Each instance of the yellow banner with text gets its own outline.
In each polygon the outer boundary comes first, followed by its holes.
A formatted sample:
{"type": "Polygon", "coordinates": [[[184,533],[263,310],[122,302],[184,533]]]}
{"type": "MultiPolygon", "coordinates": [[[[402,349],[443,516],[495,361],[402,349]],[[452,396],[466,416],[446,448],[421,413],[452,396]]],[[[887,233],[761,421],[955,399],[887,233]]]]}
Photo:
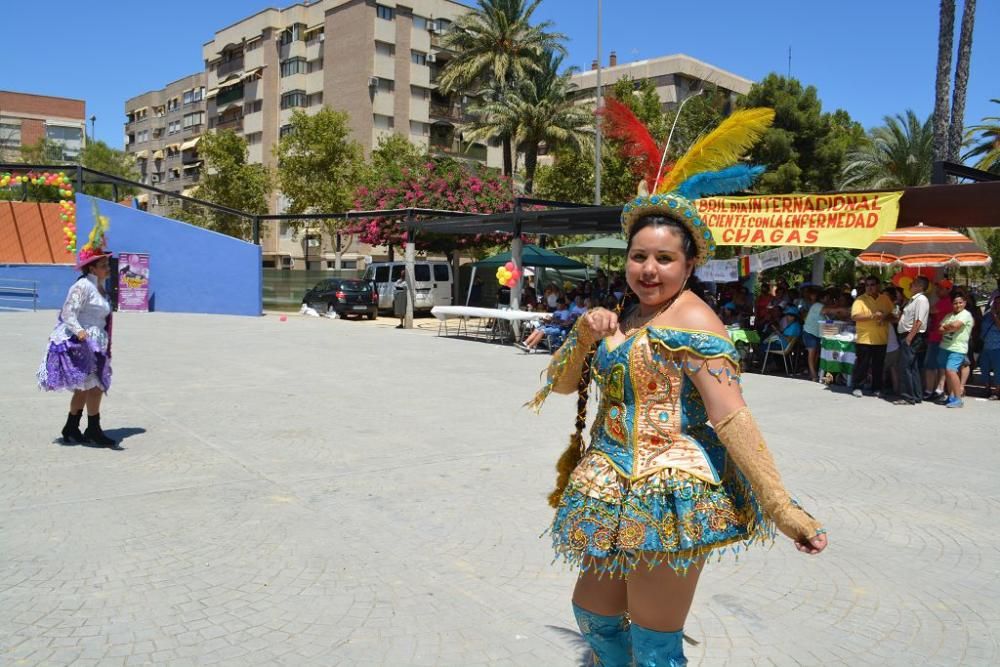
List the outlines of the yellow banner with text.
{"type": "Polygon", "coordinates": [[[694,202],[699,215],[711,230],[718,245],[761,246],[800,246],[854,248],[866,248],[880,236],[895,229],[902,192],[877,193],[846,193],[823,195],[800,194],[702,198],[694,202]]]}

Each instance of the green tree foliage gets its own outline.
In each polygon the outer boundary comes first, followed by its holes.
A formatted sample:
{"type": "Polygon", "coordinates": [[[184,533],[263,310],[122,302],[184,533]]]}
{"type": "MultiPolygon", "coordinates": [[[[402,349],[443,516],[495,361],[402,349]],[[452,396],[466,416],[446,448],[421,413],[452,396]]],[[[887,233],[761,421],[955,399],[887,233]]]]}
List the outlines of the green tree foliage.
{"type": "Polygon", "coordinates": [[[929,184],[931,178],[934,144],[933,116],[921,121],[913,110],[908,110],[903,114],[883,118],[886,125],[872,129],[867,140],[854,150],[847,153],[839,186],[845,189],[891,189],[929,184]]]}
{"type": "MultiPolygon", "coordinates": [[[[548,31],[552,24],[546,21],[532,26],[530,18],[542,0],[477,0],[477,7],[472,11],[459,17],[444,38],[445,45],[455,53],[438,80],[438,86],[445,93],[460,93],[475,96],[485,95],[488,99],[502,100],[514,83],[541,69],[543,55],[547,50],[565,54],[565,35],[548,31]]],[[[511,149],[514,129],[505,126],[499,136],[504,148],[504,175],[511,176],[513,172],[511,149]]]]}
{"type": "Polygon", "coordinates": [[[288,212],[294,214],[313,212],[341,212],[351,208],[353,193],[363,174],[363,152],[360,144],[351,140],[347,114],[325,107],[313,116],[296,109],[290,120],[290,131],[280,139],[274,151],[277,162],[277,173],[280,190],[289,201],[288,212]]]}
{"type": "MultiPolygon", "coordinates": [[[[268,210],[268,200],[274,188],[272,175],[265,165],[248,163],[248,151],[245,139],[231,130],[208,132],[202,136],[198,146],[199,154],[204,161],[201,179],[191,196],[250,214],[265,214],[268,210]]],[[[247,217],[223,213],[187,203],[173,209],[171,216],[228,235],[248,240],[252,233],[252,221],[247,217]]]]}
{"type": "Polygon", "coordinates": [[[741,108],[768,107],[775,109],[776,115],[773,125],[751,152],[751,160],[756,163],[766,165],[768,170],[757,183],[756,189],[762,193],[773,194],[833,191],[837,185],[846,153],[864,141],[864,129],[844,111],[824,113],[815,87],[802,85],[797,79],[785,77],[772,73],[753,86],[748,94],[739,101],[741,108]]]}
{"type": "MultiPolygon", "coordinates": [[[[963,160],[977,160],[974,164],[975,168],[1000,174],[1000,115],[984,117],[981,123],[970,127],[966,134],[967,145],[971,145],[970,150],[963,156],[963,160]]],[[[1000,105],[1000,98],[993,98],[991,102],[1000,105]]]]}
{"type": "MultiPolygon", "coordinates": [[[[556,200],[581,203],[588,203],[594,201],[595,187],[594,168],[595,158],[593,145],[588,144],[578,151],[567,146],[558,148],[554,151],[553,165],[538,168],[535,189],[539,196],[556,200]]],[[[618,81],[607,93],[629,106],[640,120],[646,124],[655,138],[661,143],[665,142],[669,126],[666,122],[654,84],[650,80],[635,81],[626,77],[618,81]]],[[[619,204],[633,198],[639,181],[626,160],[621,157],[620,144],[614,141],[605,141],[602,147],[602,203],[619,204]]]]}
{"type": "MultiPolygon", "coordinates": [[[[79,159],[81,165],[90,169],[131,181],[138,181],[140,176],[135,164],[135,158],[125,152],[109,147],[105,142],[91,140],[81,151],[79,159]]],[[[115,189],[111,185],[85,184],[84,189],[85,194],[108,200],[114,200],[115,189]]],[[[138,190],[130,186],[118,185],[117,191],[118,199],[137,194],[138,190]]]]}
{"type": "Polygon", "coordinates": [[[405,178],[404,173],[408,174],[417,171],[427,163],[429,159],[426,152],[402,135],[397,133],[381,136],[378,144],[372,151],[369,159],[364,168],[363,183],[369,190],[377,188],[386,183],[399,183],[405,178]]]}
{"type": "Polygon", "coordinates": [[[541,67],[513,85],[506,93],[495,99],[489,95],[479,100],[470,110],[472,121],[464,134],[469,141],[484,141],[506,133],[514,137],[518,150],[523,152],[525,161],[524,188],[526,193],[531,195],[540,152],[543,142],[550,151],[562,146],[578,151],[589,142],[594,117],[591,110],[575,103],[571,95],[576,86],[571,81],[573,69],[560,72],[563,56],[547,51],[540,60],[541,67]]]}
{"type": "Polygon", "coordinates": [[[33,144],[28,145],[23,144],[20,149],[21,162],[28,164],[48,165],[65,164],[69,162],[65,157],[63,147],[58,143],[45,137],[41,137],[33,144]]]}

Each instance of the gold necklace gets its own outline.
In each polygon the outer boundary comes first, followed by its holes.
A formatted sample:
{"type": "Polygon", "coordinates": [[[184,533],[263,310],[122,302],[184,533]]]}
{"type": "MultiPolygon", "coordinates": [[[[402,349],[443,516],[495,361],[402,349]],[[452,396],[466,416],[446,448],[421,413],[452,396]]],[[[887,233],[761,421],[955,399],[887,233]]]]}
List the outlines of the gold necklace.
{"type": "Polygon", "coordinates": [[[632,335],[637,331],[642,328],[669,309],[681,294],[679,293],[673,296],[656,311],[647,317],[641,319],[638,323],[634,320],[638,319],[639,308],[637,304],[635,312],[628,317],[630,323],[625,333],[627,337],[632,335]]]}

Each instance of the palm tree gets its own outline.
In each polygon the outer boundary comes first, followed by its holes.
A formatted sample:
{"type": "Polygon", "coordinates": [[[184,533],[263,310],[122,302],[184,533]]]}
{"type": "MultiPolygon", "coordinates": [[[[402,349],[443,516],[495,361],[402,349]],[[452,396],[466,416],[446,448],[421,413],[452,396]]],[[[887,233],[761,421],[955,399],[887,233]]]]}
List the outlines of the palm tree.
{"type": "Polygon", "coordinates": [[[960,31],[953,95],[951,118],[948,140],[948,161],[959,162],[959,152],[962,146],[964,118],[967,90],[976,4],[976,0],[965,0],[960,31]]]}
{"type": "Polygon", "coordinates": [[[934,156],[934,145],[933,116],[922,123],[912,110],[908,110],[903,114],[884,117],[885,125],[872,130],[865,146],[847,154],[841,175],[840,186],[844,188],[862,188],[889,189],[929,184],[934,156]]]}
{"type": "Polygon", "coordinates": [[[541,68],[508,90],[508,94],[498,97],[487,96],[469,110],[473,120],[467,127],[466,136],[472,140],[481,140],[496,136],[512,135],[518,149],[525,154],[524,190],[528,194],[532,193],[539,152],[543,142],[550,151],[562,143],[581,148],[588,144],[593,122],[593,112],[591,108],[574,103],[572,93],[576,86],[571,82],[572,68],[560,73],[563,56],[549,51],[543,55],[541,68]]]}
{"type": "MultiPolygon", "coordinates": [[[[551,21],[531,25],[530,18],[542,0],[477,0],[478,9],[457,19],[452,28],[444,37],[444,45],[456,54],[446,66],[438,82],[439,88],[446,93],[460,93],[482,88],[492,91],[492,100],[504,99],[514,83],[539,70],[544,52],[552,51],[564,54],[565,35],[549,31],[551,21]]],[[[513,170],[511,151],[512,135],[506,127],[502,134],[504,174],[511,177],[513,170]]]]}
{"type": "MultiPolygon", "coordinates": [[[[978,142],[963,156],[963,160],[979,158],[974,165],[975,168],[1000,174],[1000,116],[989,116],[984,118],[982,123],[969,128],[966,136],[968,143],[978,142]],[[980,135],[977,140],[976,134],[980,135]]],[[[994,98],[990,101],[1000,105],[1000,98],[994,98]]]]}
{"type": "Polygon", "coordinates": [[[933,160],[938,161],[947,160],[948,146],[949,98],[954,29],[955,0],[941,0],[937,66],[935,90],[935,103],[933,115],[933,160]]]}

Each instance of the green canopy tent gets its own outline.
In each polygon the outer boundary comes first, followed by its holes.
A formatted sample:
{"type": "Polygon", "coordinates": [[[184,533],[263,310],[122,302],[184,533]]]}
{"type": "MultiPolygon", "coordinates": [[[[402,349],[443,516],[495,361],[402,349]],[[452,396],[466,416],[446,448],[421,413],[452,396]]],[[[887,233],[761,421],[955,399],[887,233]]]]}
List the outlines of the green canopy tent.
{"type": "MultiPolygon", "coordinates": [[[[554,269],[558,272],[562,270],[587,270],[586,265],[557,253],[531,244],[525,244],[522,250],[521,257],[521,266],[528,267],[554,269]]],[[[472,273],[470,277],[466,303],[468,305],[471,295],[477,269],[494,269],[504,265],[512,260],[510,250],[479,261],[472,264],[472,273]]]]}
{"type": "Polygon", "coordinates": [[[557,252],[568,255],[580,255],[605,256],[608,261],[608,267],[610,270],[610,260],[611,256],[622,256],[626,254],[627,245],[626,241],[619,237],[613,236],[607,236],[593,239],[576,244],[558,247],[553,249],[557,252]]]}

